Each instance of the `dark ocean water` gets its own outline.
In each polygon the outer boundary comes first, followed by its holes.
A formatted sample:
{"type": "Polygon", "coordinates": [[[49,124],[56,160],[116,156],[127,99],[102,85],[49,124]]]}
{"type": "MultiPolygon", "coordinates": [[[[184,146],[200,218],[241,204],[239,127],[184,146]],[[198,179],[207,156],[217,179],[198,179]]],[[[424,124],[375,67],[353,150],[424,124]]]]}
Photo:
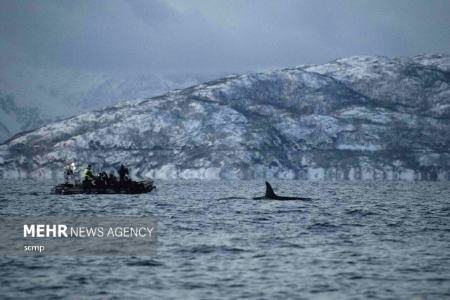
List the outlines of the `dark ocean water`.
{"type": "Polygon", "coordinates": [[[335,182],[273,181],[272,185],[279,194],[308,196],[314,198],[311,202],[293,201],[255,201],[250,198],[264,193],[264,181],[175,181],[157,182],[157,192],[145,195],[92,195],[64,196],[50,195],[51,182],[27,181],[18,187],[14,181],[1,181],[0,215],[45,215],[102,216],[123,215],[138,216],[153,215],[159,217],[157,253],[149,257],[0,257],[0,298],[31,298],[108,299],[141,298],[164,299],[315,299],[450,299],[450,184],[446,182],[361,182],[357,183],[335,182]]]}

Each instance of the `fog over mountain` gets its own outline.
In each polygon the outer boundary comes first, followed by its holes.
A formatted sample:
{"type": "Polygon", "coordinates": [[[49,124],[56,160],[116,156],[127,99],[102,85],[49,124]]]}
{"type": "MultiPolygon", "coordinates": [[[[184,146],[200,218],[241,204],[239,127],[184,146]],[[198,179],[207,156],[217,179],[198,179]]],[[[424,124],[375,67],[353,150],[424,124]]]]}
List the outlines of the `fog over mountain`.
{"type": "Polygon", "coordinates": [[[184,89],[175,90],[163,95],[117,105],[73,117],[21,135],[0,146],[0,172],[2,177],[59,177],[65,164],[75,160],[80,166],[91,162],[96,170],[115,168],[123,162],[128,163],[135,177],[170,178],[289,178],[312,179],[401,179],[410,180],[417,179],[448,180],[450,175],[450,55],[431,54],[393,59],[380,56],[357,56],[339,59],[326,64],[301,66],[264,72],[230,76],[184,89]]]}
{"type": "Polygon", "coordinates": [[[64,68],[40,68],[23,65],[15,65],[5,72],[0,73],[0,143],[19,132],[31,130],[54,121],[59,120],[84,112],[105,107],[122,101],[159,95],[176,88],[184,88],[212,78],[212,75],[204,74],[155,74],[147,73],[117,74],[105,72],[83,71],[64,68]]]}

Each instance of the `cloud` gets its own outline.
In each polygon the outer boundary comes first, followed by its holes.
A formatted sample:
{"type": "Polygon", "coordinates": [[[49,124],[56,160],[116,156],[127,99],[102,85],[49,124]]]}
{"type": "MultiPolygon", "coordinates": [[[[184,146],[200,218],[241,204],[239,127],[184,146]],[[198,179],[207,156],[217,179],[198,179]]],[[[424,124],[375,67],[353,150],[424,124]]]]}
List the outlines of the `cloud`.
{"type": "Polygon", "coordinates": [[[132,0],[86,1],[0,1],[0,63],[21,61],[48,66],[131,72],[206,72],[215,73],[251,71],[274,67],[294,66],[299,64],[324,62],[338,57],[365,54],[374,54],[392,56],[404,56],[427,52],[447,52],[450,44],[450,2],[446,0],[348,1],[321,0],[311,1],[271,1],[267,0],[215,1],[200,0],[196,1],[179,0],[157,1],[132,0]]]}

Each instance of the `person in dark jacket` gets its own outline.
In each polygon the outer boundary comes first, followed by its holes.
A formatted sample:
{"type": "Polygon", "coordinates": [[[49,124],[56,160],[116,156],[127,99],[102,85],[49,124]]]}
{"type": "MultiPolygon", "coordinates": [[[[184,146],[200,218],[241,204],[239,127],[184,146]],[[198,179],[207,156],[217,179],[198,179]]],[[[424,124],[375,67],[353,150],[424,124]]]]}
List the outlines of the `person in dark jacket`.
{"type": "Polygon", "coordinates": [[[108,176],[106,172],[104,171],[103,170],[100,174],[101,181],[103,186],[105,187],[108,186],[108,176]]]}
{"type": "Polygon", "coordinates": [[[108,186],[112,187],[116,187],[118,182],[116,177],[113,172],[110,172],[108,178],[108,186]]]}
{"type": "Polygon", "coordinates": [[[118,171],[119,177],[119,181],[122,183],[126,181],[128,181],[128,177],[129,171],[127,167],[122,164],[121,165],[118,171]]]}

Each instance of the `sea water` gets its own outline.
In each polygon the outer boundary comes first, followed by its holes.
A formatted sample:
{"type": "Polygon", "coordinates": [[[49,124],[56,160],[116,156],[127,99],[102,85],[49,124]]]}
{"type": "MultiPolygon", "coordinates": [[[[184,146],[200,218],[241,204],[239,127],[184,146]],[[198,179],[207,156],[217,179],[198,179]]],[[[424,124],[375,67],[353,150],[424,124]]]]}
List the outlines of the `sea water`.
{"type": "Polygon", "coordinates": [[[0,215],[5,216],[155,216],[159,218],[157,250],[152,256],[140,257],[88,256],[82,257],[38,255],[34,257],[6,256],[0,257],[0,298],[81,298],[116,299],[131,298],[171,299],[359,299],[363,298],[386,299],[450,299],[450,184],[446,182],[336,182],[272,181],[272,186],[279,195],[311,197],[312,201],[275,201],[250,199],[264,194],[264,181],[156,181],[157,191],[143,195],[76,195],[70,196],[50,195],[53,182],[1,180],[0,215]]]}

